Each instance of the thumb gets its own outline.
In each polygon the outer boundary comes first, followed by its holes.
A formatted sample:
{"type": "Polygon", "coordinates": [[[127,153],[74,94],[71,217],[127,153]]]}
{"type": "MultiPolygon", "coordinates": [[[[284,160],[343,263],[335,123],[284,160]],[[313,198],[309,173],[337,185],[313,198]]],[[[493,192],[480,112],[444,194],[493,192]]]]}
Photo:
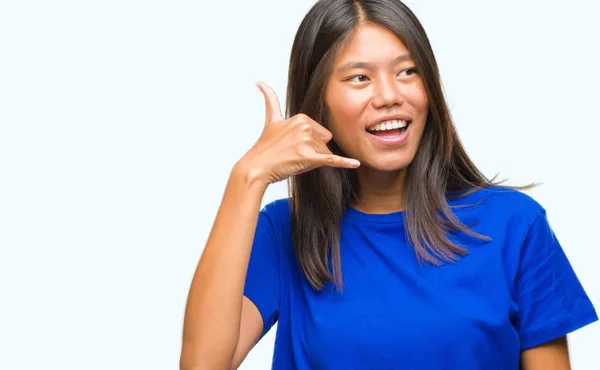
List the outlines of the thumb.
{"type": "Polygon", "coordinates": [[[283,120],[283,116],[281,112],[280,104],[277,95],[273,89],[267,85],[261,82],[260,81],[257,85],[263,94],[265,99],[266,117],[265,124],[275,121],[283,120]]]}

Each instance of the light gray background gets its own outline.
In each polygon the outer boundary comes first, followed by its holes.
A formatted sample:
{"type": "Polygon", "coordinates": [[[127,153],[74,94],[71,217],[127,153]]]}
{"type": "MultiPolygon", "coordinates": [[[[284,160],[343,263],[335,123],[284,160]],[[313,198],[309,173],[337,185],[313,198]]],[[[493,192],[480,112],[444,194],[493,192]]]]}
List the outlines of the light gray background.
{"type": "MultiPolygon", "coordinates": [[[[266,81],[284,98],[289,52],[298,25],[314,0],[209,1],[39,1],[16,0],[0,2],[0,369],[177,369],[183,313],[190,281],[210,229],[231,167],[257,139],[263,126],[264,105],[255,81],[266,81]]],[[[499,172],[513,184],[543,181],[544,185],[529,193],[546,207],[552,224],[592,301],[600,308],[600,282],[598,230],[599,94],[598,5],[591,1],[477,1],[407,0],[426,28],[439,63],[452,114],[471,157],[489,177],[499,172]]],[[[600,324],[593,324],[569,336],[574,369],[599,369],[600,324]]],[[[275,329],[248,356],[242,369],[264,369],[270,366],[275,329]]],[[[268,188],[264,203],[286,195],[285,182],[268,188]]]]}

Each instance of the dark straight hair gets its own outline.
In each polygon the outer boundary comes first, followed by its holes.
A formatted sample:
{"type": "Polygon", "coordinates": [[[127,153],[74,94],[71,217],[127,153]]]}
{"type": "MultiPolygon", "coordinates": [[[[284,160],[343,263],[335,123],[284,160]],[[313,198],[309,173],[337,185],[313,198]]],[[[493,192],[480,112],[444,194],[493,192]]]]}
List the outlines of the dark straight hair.
{"type": "MultiPolygon", "coordinates": [[[[489,181],[469,158],[459,139],[443,94],[438,67],[426,33],[417,18],[407,6],[398,0],[320,0],[310,10],[301,23],[296,35],[291,52],[286,103],[286,117],[304,113],[327,128],[327,109],[324,98],[327,81],[331,72],[335,55],[345,44],[359,25],[367,23],[380,25],[394,32],[410,51],[425,88],[429,104],[428,115],[420,145],[414,159],[406,169],[405,204],[406,235],[419,261],[439,265],[444,262],[454,262],[467,253],[466,249],[451,242],[445,233],[450,230],[459,230],[479,239],[490,240],[489,237],[473,232],[452,214],[448,201],[468,195],[480,189],[501,184],[506,180],[494,183],[495,177],[489,181]]],[[[334,282],[338,290],[342,290],[342,280],[339,241],[341,218],[347,207],[357,200],[358,186],[355,170],[323,167],[309,172],[293,176],[289,180],[291,203],[291,218],[294,250],[300,267],[309,283],[319,291],[327,281],[334,282]]],[[[328,145],[334,154],[345,155],[335,142],[335,137],[328,145]]],[[[529,189],[537,184],[530,184],[513,189],[529,189]]]]}

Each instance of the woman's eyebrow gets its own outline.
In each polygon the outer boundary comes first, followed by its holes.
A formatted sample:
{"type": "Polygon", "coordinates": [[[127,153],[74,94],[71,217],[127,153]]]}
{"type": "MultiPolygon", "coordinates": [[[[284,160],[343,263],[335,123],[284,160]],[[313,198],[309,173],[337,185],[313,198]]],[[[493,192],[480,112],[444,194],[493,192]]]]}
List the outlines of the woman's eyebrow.
{"type": "MultiPolygon", "coordinates": [[[[371,70],[376,68],[374,64],[366,62],[352,61],[344,64],[337,69],[338,72],[342,72],[347,70],[356,69],[371,69],[371,70]]],[[[407,61],[412,60],[412,55],[409,53],[398,56],[394,59],[391,64],[393,65],[399,63],[407,61]]]]}

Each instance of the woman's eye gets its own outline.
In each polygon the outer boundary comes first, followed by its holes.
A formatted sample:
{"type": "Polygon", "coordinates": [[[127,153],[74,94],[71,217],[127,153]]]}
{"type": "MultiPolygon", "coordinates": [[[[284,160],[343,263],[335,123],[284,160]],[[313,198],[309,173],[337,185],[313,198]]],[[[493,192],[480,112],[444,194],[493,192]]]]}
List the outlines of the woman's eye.
{"type": "Polygon", "coordinates": [[[400,72],[401,73],[408,72],[412,72],[408,75],[416,74],[417,73],[417,69],[415,68],[409,68],[407,69],[406,69],[400,72]]]}
{"type": "Polygon", "coordinates": [[[356,75],[358,76],[354,76],[348,79],[348,81],[357,82],[365,82],[369,79],[365,76],[363,75],[356,75]]]}

